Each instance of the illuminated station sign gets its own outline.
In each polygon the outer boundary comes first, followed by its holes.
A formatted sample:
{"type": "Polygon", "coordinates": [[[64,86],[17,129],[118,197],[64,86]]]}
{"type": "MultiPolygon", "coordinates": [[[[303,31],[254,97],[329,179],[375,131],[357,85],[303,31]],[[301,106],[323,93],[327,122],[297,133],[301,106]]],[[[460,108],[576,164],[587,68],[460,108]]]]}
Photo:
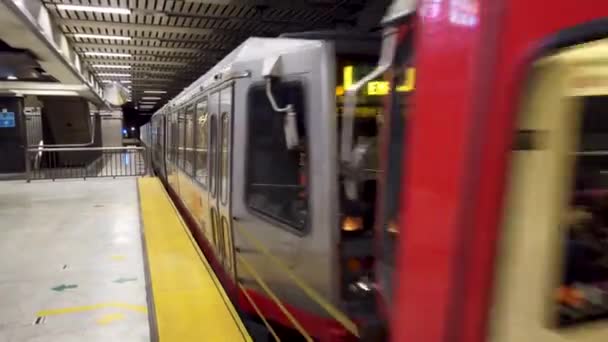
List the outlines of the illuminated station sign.
{"type": "MultiPolygon", "coordinates": [[[[381,81],[371,81],[367,83],[367,88],[366,86],[364,95],[377,96],[389,95],[391,86],[389,82],[380,80],[381,81]]],[[[336,88],[336,95],[340,96],[344,95],[344,90],[350,88],[354,83],[353,79],[354,73],[354,66],[345,66],[343,69],[343,85],[338,85],[336,88]]],[[[415,89],[415,68],[407,68],[405,72],[406,74],[404,79],[404,83],[396,87],[396,92],[409,92],[415,89]]]]}

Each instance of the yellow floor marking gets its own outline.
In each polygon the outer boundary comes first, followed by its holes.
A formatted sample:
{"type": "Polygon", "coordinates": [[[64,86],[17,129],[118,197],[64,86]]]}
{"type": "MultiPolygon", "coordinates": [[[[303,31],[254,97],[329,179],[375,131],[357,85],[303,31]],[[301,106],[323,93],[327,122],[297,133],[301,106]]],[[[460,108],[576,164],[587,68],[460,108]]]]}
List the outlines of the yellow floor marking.
{"type": "Polygon", "coordinates": [[[110,313],[112,314],[107,314],[100,317],[96,320],[97,323],[101,325],[107,325],[116,321],[125,319],[126,316],[122,313],[110,313]]]}
{"type": "Polygon", "coordinates": [[[123,255],[112,255],[111,258],[112,260],[117,261],[123,261],[127,258],[123,255]]]}
{"type": "Polygon", "coordinates": [[[38,311],[37,316],[49,316],[66,314],[97,310],[107,308],[117,308],[144,313],[148,312],[146,306],[117,302],[108,302],[104,303],[100,303],[91,305],[63,308],[38,311]]]}
{"type": "Polygon", "coordinates": [[[231,341],[252,341],[224,291],[214,281],[214,275],[208,273],[205,261],[198,254],[180,220],[179,216],[158,179],[149,177],[138,179],[140,203],[151,283],[159,341],[231,341]]]}

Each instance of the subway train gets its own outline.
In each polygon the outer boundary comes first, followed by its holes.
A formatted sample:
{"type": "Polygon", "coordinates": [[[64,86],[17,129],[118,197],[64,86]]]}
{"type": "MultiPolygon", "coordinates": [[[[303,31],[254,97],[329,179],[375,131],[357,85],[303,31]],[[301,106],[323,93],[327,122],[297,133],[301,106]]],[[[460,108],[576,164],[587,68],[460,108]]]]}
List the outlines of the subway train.
{"type": "Polygon", "coordinates": [[[608,131],[605,109],[608,105],[608,3],[557,0],[549,4],[519,0],[395,0],[382,24],[382,38],[362,38],[362,46],[344,54],[340,47],[353,45],[354,36],[313,34],[264,40],[283,47],[270,48],[254,37],[155,114],[142,137],[152,149],[155,167],[179,206],[183,207],[200,236],[198,240],[240,308],[293,328],[309,340],[338,340],[359,337],[375,340],[431,342],[608,341],[608,131]],[[263,50],[246,58],[248,42],[263,50]]]}
{"type": "MultiPolygon", "coordinates": [[[[348,196],[342,182],[344,171],[338,156],[341,116],[344,106],[345,91],[376,66],[382,35],[338,32],[308,32],[272,38],[249,38],[185,90],[157,111],[141,130],[142,141],[150,148],[154,168],[186,218],[201,248],[209,259],[232,300],[244,313],[259,314],[266,320],[294,329],[308,340],[313,338],[326,341],[358,336],[360,322],[374,320],[374,297],[369,286],[373,275],[373,233],[378,158],[374,151],[388,83],[379,78],[360,96],[353,128],[353,139],[367,147],[359,154],[366,166],[366,175],[359,177],[355,197],[348,196]]],[[[411,91],[413,79],[404,83],[401,92],[411,91]]]]}
{"type": "MultiPolygon", "coordinates": [[[[401,41],[413,41],[413,49],[406,48],[417,74],[415,92],[400,94],[394,90],[388,100],[381,132],[380,170],[385,170],[378,179],[378,207],[376,225],[375,279],[380,315],[388,322],[390,341],[443,342],[507,342],[608,341],[608,118],[605,113],[608,107],[608,2],[582,1],[533,2],[522,0],[418,0],[415,20],[387,23],[384,31],[397,30],[397,37],[384,35],[385,61],[399,57],[401,41]]],[[[380,73],[392,68],[379,62],[380,73]]],[[[353,106],[347,108],[344,117],[352,117],[353,106]]],[[[354,95],[344,102],[355,103],[354,95]]]]}

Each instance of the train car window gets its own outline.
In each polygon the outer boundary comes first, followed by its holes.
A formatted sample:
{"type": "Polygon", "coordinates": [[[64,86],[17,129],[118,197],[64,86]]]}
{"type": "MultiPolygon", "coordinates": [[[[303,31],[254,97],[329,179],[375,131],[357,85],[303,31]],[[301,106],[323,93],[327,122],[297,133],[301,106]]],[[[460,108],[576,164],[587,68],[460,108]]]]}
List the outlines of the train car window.
{"type": "Polygon", "coordinates": [[[279,105],[293,104],[298,114],[298,131],[300,138],[301,146],[293,150],[288,150],[285,143],[284,124],[284,115],[273,110],[267,98],[263,84],[256,85],[250,88],[248,94],[248,151],[246,189],[246,201],[248,206],[253,212],[287,227],[301,232],[306,230],[309,212],[307,180],[307,170],[308,151],[305,124],[306,116],[303,88],[301,82],[274,82],[272,91],[279,105]]]}
{"type": "Polygon", "coordinates": [[[196,180],[207,188],[209,175],[207,166],[208,145],[209,133],[208,135],[209,115],[207,108],[207,99],[204,99],[196,105],[196,125],[197,131],[195,135],[196,143],[195,150],[196,148],[196,161],[195,165],[196,169],[195,176],[196,180]]]}
{"type": "Polygon", "coordinates": [[[171,115],[172,125],[172,135],[171,150],[172,160],[174,164],[174,165],[178,165],[178,158],[177,160],[178,152],[177,154],[179,138],[178,131],[179,133],[178,120],[178,114],[175,110],[171,115]]]}
{"type": "Polygon", "coordinates": [[[180,109],[177,114],[177,156],[176,163],[180,168],[184,169],[185,145],[185,130],[186,126],[185,111],[182,109],[180,109]]]}
{"type": "Polygon", "coordinates": [[[158,116],[155,121],[156,136],[155,139],[155,149],[156,159],[159,161],[163,160],[162,159],[163,147],[164,142],[163,129],[163,116],[158,116]]]}
{"type": "Polygon", "coordinates": [[[229,149],[230,133],[230,118],[229,114],[224,112],[221,118],[221,131],[220,162],[220,198],[223,204],[227,202],[229,175],[229,163],[230,153],[229,149]]]}
{"type": "Polygon", "coordinates": [[[557,326],[566,326],[601,318],[608,318],[608,121],[604,112],[608,105],[608,96],[594,96],[583,99],[581,133],[578,145],[578,151],[575,155],[575,165],[568,212],[566,220],[563,224],[566,231],[564,246],[562,273],[557,295],[558,306],[557,326]]]}
{"type": "Polygon", "coordinates": [[[167,131],[166,142],[165,152],[167,161],[173,161],[172,150],[172,144],[173,134],[172,129],[173,131],[172,118],[171,113],[166,112],[165,114],[166,130],[167,131]]]}
{"type": "Polygon", "coordinates": [[[166,151],[167,161],[173,162],[172,148],[173,130],[172,116],[170,112],[167,112],[166,114],[165,112],[167,129],[166,146],[166,151]]]}
{"type": "Polygon", "coordinates": [[[194,106],[190,105],[186,110],[185,117],[185,140],[184,163],[184,170],[187,174],[192,176],[194,173],[194,165],[195,161],[194,148],[194,127],[195,115],[194,106]]]}
{"type": "Polygon", "coordinates": [[[217,194],[218,172],[218,157],[217,153],[218,149],[218,122],[217,113],[219,105],[219,93],[210,94],[209,101],[210,123],[209,128],[210,132],[209,153],[209,167],[211,195],[215,198],[217,194]]]}
{"type": "Polygon", "coordinates": [[[567,340],[571,334],[587,341],[606,340],[606,323],[587,325],[590,321],[608,320],[608,118],[605,113],[608,103],[605,78],[597,76],[602,64],[598,62],[608,57],[605,48],[607,41],[602,44],[586,43],[568,48],[535,63],[523,93],[523,100],[518,117],[509,169],[498,258],[492,312],[492,341],[513,342],[522,340],[555,342],[567,340]],[[601,81],[595,85],[590,81],[592,77],[601,81]],[[574,326],[578,329],[565,329],[574,326]]]}

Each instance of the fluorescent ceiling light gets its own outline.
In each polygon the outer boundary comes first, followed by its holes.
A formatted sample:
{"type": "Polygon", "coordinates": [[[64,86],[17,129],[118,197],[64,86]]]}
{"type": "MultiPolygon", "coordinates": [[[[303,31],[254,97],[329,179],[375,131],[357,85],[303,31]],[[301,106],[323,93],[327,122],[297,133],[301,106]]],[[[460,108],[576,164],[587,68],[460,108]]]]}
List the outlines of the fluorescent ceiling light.
{"type": "Polygon", "coordinates": [[[131,40],[131,37],[125,36],[119,36],[105,35],[89,34],[85,34],[77,33],[72,35],[74,36],[72,37],[79,38],[84,38],[99,39],[118,40],[122,40],[127,41],[131,40]]]}
{"type": "Polygon", "coordinates": [[[8,80],[15,80],[19,79],[17,77],[13,75],[10,75],[6,77],[8,80]]]}
{"type": "Polygon", "coordinates": [[[163,94],[167,93],[167,91],[161,90],[144,90],[144,93],[157,94],[163,94]]]}
{"type": "Polygon", "coordinates": [[[100,68],[119,69],[129,69],[132,67],[129,65],[112,65],[100,64],[96,64],[92,66],[96,68],[100,68]]]}
{"type": "Polygon", "coordinates": [[[68,5],[70,4],[57,4],[56,7],[59,10],[67,10],[87,12],[107,13],[122,14],[127,14],[125,15],[131,14],[131,10],[127,8],[112,7],[94,6],[68,5]]]}
{"type": "Polygon", "coordinates": [[[140,104],[145,105],[156,105],[156,102],[139,102],[140,104]]]}
{"type": "Polygon", "coordinates": [[[117,73],[98,73],[98,76],[115,77],[131,77],[131,74],[117,73]]]}
{"type": "MultiPolygon", "coordinates": [[[[122,81],[114,80],[102,80],[103,83],[120,83],[124,84],[127,83],[131,83],[131,81],[129,80],[120,80],[122,81]]],[[[130,86],[127,87],[130,88],[130,86]]]]}
{"type": "Polygon", "coordinates": [[[160,97],[145,97],[145,96],[140,99],[145,100],[159,100],[162,98],[160,97]]]}
{"type": "Polygon", "coordinates": [[[85,52],[84,54],[87,56],[97,56],[116,57],[130,57],[133,55],[126,53],[117,53],[97,52],[85,52]]]}
{"type": "Polygon", "coordinates": [[[12,92],[19,93],[25,95],[51,96],[79,96],[79,93],[77,91],[63,90],[9,90],[12,92]]]}

